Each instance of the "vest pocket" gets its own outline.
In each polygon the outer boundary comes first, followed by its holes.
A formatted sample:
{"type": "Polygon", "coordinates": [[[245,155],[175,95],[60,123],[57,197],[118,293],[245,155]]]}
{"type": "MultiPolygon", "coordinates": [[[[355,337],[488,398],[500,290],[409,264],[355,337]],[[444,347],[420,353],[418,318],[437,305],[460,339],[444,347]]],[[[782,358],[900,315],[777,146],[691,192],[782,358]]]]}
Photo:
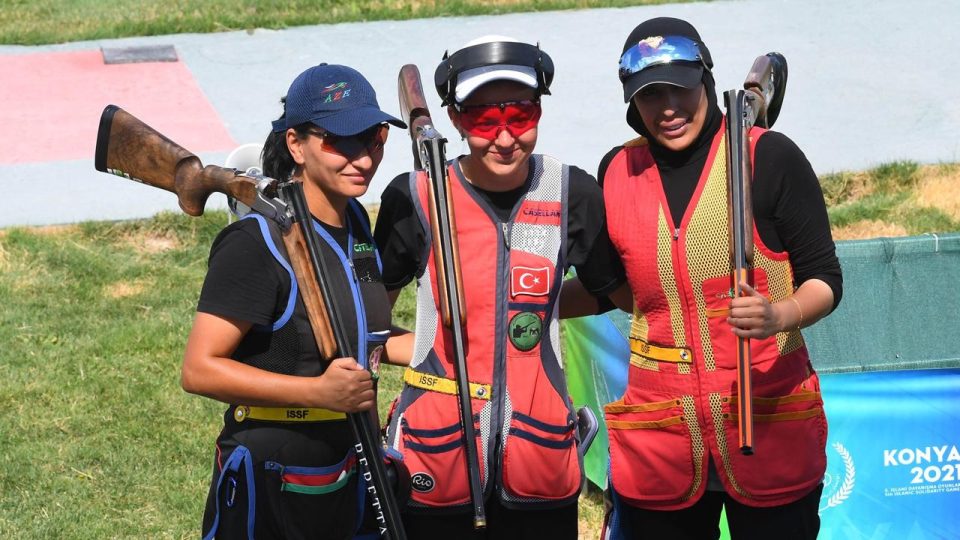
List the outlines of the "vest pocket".
{"type": "MultiPolygon", "coordinates": [[[[718,369],[736,370],[737,336],[733,334],[731,325],[727,322],[732,292],[732,280],[730,274],[705,280],[702,285],[705,310],[714,360],[718,369]]],[[[779,353],[775,335],[762,339],[751,339],[751,362],[754,367],[762,363],[777,360],[779,353]]],[[[763,269],[758,268],[754,270],[754,288],[761,294],[769,297],[766,275],[763,269]]]]}
{"type": "Polygon", "coordinates": [[[272,512],[285,538],[306,537],[322,530],[326,538],[351,538],[360,527],[359,521],[363,515],[358,507],[364,500],[362,486],[358,486],[358,479],[355,453],[351,450],[342,461],[328,466],[310,467],[286,465],[276,461],[267,461],[263,463],[265,489],[268,493],[272,512]]]}
{"type": "MultiPolygon", "coordinates": [[[[826,465],[825,449],[827,426],[820,392],[800,388],[796,391],[784,396],[763,397],[763,388],[756,388],[754,400],[754,454],[746,457],[738,451],[737,413],[736,398],[723,398],[723,426],[728,448],[731,476],[747,496],[761,502],[779,500],[786,503],[793,494],[800,496],[822,481],[826,465]]],[[[815,389],[818,383],[808,380],[815,389]]]]}
{"type": "MultiPolygon", "coordinates": [[[[462,505],[470,503],[470,494],[466,464],[466,453],[463,442],[463,434],[459,419],[459,409],[455,397],[435,392],[427,392],[413,403],[400,419],[400,450],[411,477],[411,499],[415,504],[438,507],[462,505]],[[425,401],[434,402],[429,404],[430,414],[420,407],[428,405],[425,401]]],[[[480,440],[476,414],[474,418],[478,449],[481,481],[486,477],[483,447],[480,440]]],[[[475,412],[481,410],[474,401],[475,412]]]]}
{"type": "Polygon", "coordinates": [[[524,414],[513,412],[503,451],[503,483],[506,490],[515,497],[555,500],[568,498],[578,493],[582,481],[573,423],[562,425],[547,424],[524,414]]]}
{"type": "Polygon", "coordinates": [[[605,406],[605,416],[609,437],[611,482],[619,495],[636,504],[648,503],[669,504],[678,503],[691,495],[696,477],[693,458],[691,438],[680,399],[634,404],[625,403],[622,399],[605,406]]]}

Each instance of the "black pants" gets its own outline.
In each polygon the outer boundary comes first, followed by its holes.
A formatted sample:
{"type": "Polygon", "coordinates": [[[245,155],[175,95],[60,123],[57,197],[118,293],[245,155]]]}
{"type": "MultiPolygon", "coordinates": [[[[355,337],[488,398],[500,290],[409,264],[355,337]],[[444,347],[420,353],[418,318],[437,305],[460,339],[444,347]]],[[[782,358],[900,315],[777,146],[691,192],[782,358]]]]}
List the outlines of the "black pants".
{"type": "Polygon", "coordinates": [[[708,491],[693,507],[675,511],[657,511],[640,509],[624,504],[619,504],[620,522],[626,537],[631,539],[716,540],[720,538],[719,522],[722,508],[726,508],[726,516],[732,540],[816,540],[819,531],[820,523],[818,512],[822,488],[822,484],[799,500],[786,505],[762,508],[750,507],[737,502],[723,492],[708,491]]]}
{"type": "Polygon", "coordinates": [[[553,540],[578,540],[578,507],[576,503],[564,507],[544,510],[517,510],[505,508],[495,496],[488,500],[485,507],[487,520],[487,527],[478,531],[473,528],[473,516],[469,514],[442,515],[407,513],[403,516],[406,533],[410,540],[523,540],[539,538],[553,540]]]}

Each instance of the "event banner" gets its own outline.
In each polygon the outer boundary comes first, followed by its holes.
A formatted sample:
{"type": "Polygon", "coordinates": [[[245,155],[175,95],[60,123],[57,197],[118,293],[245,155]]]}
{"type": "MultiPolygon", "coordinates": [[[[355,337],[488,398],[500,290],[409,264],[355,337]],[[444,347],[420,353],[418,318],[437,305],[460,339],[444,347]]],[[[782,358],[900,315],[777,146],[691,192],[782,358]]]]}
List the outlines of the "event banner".
{"type": "MultiPolygon", "coordinates": [[[[820,374],[829,427],[827,450],[828,462],[821,505],[821,540],[914,540],[960,538],[960,519],[955,515],[960,509],[960,368],[833,374],[820,374]]],[[[619,399],[625,388],[629,351],[626,341],[628,317],[599,316],[565,321],[564,330],[569,386],[576,405],[592,407],[603,425],[603,404],[619,399]]],[[[586,457],[587,477],[596,485],[605,486],[608,452],[605,428],[586,457]]]]}

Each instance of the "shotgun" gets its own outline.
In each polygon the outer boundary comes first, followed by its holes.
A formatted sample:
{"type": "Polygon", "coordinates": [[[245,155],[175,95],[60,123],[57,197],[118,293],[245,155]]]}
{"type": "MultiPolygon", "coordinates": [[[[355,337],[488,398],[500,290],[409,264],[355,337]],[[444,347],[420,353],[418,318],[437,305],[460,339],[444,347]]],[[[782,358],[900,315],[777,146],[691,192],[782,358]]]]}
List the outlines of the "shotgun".
{"type": "MultiPolygon", "coordinates": [[[[751,199],[752,167],[748,137],[750,129],[755,126],[771,128],[780,111],[787,79],[787,64],[784,56],[776,52],[757,57],[741,89],[723,92],[726,111],[726,130],[727,172],[730,219],[730,249],[733,298],[743,295],[741,283],[753,284],[753,221],[751,199]]],[[[738,336],[736,349],[738,401],[738,439],[740,451],[745,455],[751,455],[754,451],[751,363],[750,339],[738,336]]]]}
{"type": "MultiPolygon", "coordinates": [[[[180,207],[191,216],[202,215],[207,198],[214,192],[224,193],[276,222],[279,226],[318,347],[325,359],[350,356],[356,357],[355,347],[347,337],[338,306],[324,298],[333,298],[326,276],[330,275],[320,254],[320,240],[312,226],[312,218],[307,208],[301,183],[296,181],[284,182],[212,165],[202,166],[199,158],[119,107],[110,104],[102,111],[95,154],[95,169],[169,191],[177,195],[180,207]]],[[[347,418],[356,440],[355,449],[382,538],[405,540],[398,504],[390,488],[385,463],[379,451],[383,446],[377,425],[370,413],[348,413],[347,418]]]]}
{"type": "Polygon", "coordinates": [[[402,119],[407,122],[414,147],[413,152],[415,168],[426,172],[429,178],[429,208],[435,265],[439,291],[442,323],[451,331],[461,424],[465,440],[467,473],[474,516],[474,528],[485,528],[486,522],[479,462],[463,336],[463,328],[466,320],[461,271],[450,185],[445,155],[446,140],[433,127],[422,86],[418,68],[412,64],[402,66],[399,74],[398,89],[402,119]]]}

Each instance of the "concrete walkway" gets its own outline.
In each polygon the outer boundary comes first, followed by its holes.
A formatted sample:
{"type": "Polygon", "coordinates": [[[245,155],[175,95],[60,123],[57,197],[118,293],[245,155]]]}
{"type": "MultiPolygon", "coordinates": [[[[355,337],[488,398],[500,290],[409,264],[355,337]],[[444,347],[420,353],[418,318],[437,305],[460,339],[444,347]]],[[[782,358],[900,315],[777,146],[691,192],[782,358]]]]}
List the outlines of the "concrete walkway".
{"type": "MultiPolygon", "coordinates": [[[[924,162],[960,161],[960,63],[955,29],[960,27],[960,6],[949,0],[890,1],[886,0],[746,0],[643,7],[299,27],[286,30],[179,35],[84,42],[42,47],[0,46],[0,65],[6,81],[29,80],[37,88],[0,84],[0,115],[5,151],[0,151],[0,176],[5,193],[0,202],[0,227],[140,217],[177,207],[173,195],[96,172],[93,168],[94,137],[101,109],[114,102],[198,154],[205,163],[221,164],[235,144],[263,142],[271,121],[280,114],[279,98],[299,71],[323,61],[354,66],[372,81],[384,109],[397,113],[396,75],[403,64],[416,63],[429,89],[434,69],[445,48],[455,49],[476,36],[495,32],[540,42],[558,66],[551,96],[546,97],[538,149],[593,172],[600,157],[611,147],[633,136],[623,120],[624,106],[615,68],[623,40],[636,23],[651,17],[667,15],[688,19],[698,28],[713,54],[719,91],[739,86],[756,55],[775,50],[789,58],[790,78],[783,110],[776,127],[802,147],[818,173],[867,167],[903,158],[924,162]],[[181,73],[167,64],[146,64],[106,84],[98,74],[78,81],[76,71],[51,69],[51,74],[37,77],[41,60],[107,47],[173,44],[179,56],[181,73]],[[43,150],[43,145],[58,140],[69,141],[69,148],[43,150]],[[70,89],[70,94],[40,91],[52,88],[70,89]]],[[[412,166],[407,135],[394,130],[378,175],[363,202],[376,202],[389,179],[412,166]]],[[[460,153],[462,147],[433,94],[427,95],[439,130],[451,139],[448,154],[460,153]]],[[[210,206],[224,205],[219,195],[210,206]]]]}

